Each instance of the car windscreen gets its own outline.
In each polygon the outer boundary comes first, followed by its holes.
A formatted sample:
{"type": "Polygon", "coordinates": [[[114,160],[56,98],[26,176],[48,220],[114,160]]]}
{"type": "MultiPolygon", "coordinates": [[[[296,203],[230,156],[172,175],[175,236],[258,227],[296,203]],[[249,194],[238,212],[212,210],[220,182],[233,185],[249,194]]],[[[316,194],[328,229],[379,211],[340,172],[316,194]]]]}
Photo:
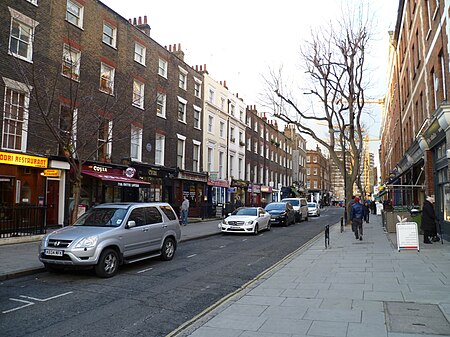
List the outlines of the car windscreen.
{"type": "Polygon", "coordinates": [[[284,203],[271,203],[273,204],[268,204],[265,208],[266,211],[275,210],[284,210],[286,208],[286,204],[284,203]]]}
{"type": "Polygon", "coordinates": [[[289,200],[284,200],[289,202],[294,206],[299,206],[300,203],[299,200],[293,199],[289,200]]]}
{"type": "Polygon", "coordinates": [[[317,207],[316,206],[316,204],[314,203],[308,203],[308,207],[313,208],[317,207]]]}
{"type": "Polygon", "coordinates": [[[232,213],[234,214],[232,215],[239,215],[252,216],[256,216],[257,214],[257,209],[249,208],[241,208],[232,213]]]}
{"type": "Polygon", "coordinates": [[[105,227],[119,227],[122,223],[128,210],[121,208],[93,208],[81,216],[74,224],[74,226],[82,226],[105,227]]]}

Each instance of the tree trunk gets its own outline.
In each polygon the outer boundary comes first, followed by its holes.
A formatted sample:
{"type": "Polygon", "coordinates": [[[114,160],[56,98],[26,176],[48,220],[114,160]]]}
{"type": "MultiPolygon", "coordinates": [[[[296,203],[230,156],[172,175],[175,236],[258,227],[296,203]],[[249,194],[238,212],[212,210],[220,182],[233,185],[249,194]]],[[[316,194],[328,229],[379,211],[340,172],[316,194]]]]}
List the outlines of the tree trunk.
{"type": "Polygon", "coordinates": [[[81,182],[81,178],[77,177],[74,183],[73,190],[73,207],[70,222],[71,225],[75,223],[75,222],[78,217],[78,208],[80,201],[81,182]]]}

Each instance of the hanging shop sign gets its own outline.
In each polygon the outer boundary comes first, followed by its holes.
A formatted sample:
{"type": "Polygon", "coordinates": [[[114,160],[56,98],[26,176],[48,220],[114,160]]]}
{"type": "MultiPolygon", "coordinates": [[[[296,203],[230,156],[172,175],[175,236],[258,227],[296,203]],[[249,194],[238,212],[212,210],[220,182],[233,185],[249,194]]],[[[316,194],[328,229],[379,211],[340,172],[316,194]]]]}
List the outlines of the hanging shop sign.
{"type": "Polygon", "coordinates": [[[45,169],[42,173],[43,176],[48,177],[59,177],[60,175],[60,170],[56,169],[45,169]]]}
{"type": "Polygon", "coordinates": [[[0,152],[0,164],[7,164],[12,165],[25,166],[41,168],[48,168],[48,158],[34,156],[26,155],[15,153],[4,152],[0,152]]]}

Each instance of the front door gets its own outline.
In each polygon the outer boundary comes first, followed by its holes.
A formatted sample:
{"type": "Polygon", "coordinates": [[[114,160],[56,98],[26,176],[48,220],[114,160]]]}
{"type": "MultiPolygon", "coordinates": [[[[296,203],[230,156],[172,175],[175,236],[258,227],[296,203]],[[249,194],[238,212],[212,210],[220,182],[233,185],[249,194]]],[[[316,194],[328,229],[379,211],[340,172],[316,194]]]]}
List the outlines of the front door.
{"type": "Polygon", "coordinates": [[[47,226],[53,226],[58,225],[59,199],[59,180],[47,180],[47,226]]]}

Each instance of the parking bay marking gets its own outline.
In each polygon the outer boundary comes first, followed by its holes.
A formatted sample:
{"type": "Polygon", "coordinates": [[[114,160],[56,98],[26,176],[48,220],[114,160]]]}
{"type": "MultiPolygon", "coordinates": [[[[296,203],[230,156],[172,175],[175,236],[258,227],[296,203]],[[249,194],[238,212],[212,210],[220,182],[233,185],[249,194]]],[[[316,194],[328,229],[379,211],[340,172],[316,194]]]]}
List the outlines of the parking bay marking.
{"type": "Polygon", "coordinates": [[[198,254],[194,254],[187,256],[187,258],[191,258],[196,256],[198,254]]]}
{"type": "Polygon", "coordinates": [[[154,268],[146,268],[148,269],[141,270],[136,273],[140,274],[138,273],[144,273],[144,272],[152,270],[154,268]]]}
{"type": "MultiPolygon", "coordinates": [[[[44,302],[64,296],[68,295],[74,292],[70,291],[65,293],[42,299],[39,298],[22,295],[19,296],[19,297],[38,302],[44,302]]],[[[17,302],[25,303],[24,305],[4,311],[1,312],[4,314],[9,313],[14,311],[19,310],[24,308],[36,304],[33,302],[21,299],[9,298],[9,300],[17,302]]]]}

